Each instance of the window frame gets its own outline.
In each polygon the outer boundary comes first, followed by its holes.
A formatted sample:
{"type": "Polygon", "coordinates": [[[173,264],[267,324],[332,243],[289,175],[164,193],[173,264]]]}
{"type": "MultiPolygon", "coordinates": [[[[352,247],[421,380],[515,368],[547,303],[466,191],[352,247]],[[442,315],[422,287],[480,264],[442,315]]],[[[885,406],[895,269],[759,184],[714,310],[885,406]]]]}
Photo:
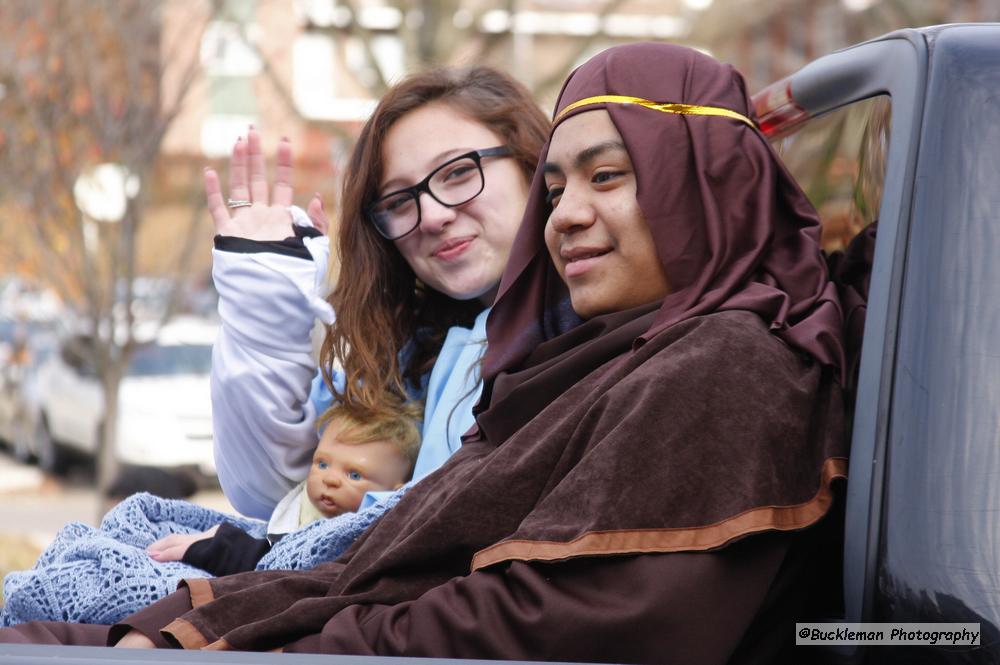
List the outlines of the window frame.
{"type": "MultiPolygon", "coordinates": [[[[878,95],[889,95],[891,130],[881,204],[878,216],[878,236],[871,279],[854,414],[846,502],[844,557],[844,581],[845,621],[854,623],[871,620],[875,596],[886,465],[886,448],[889,426],[900,305],[915,175],[920,142],[927,81],[928,48],[925,33],[915,30],[901,30],[817,59],[783,81],[772,85],[754,97],[760,100],[775,87],[787,85],[796,104],[811,119],[878,95]]],[[[858,659],[864,653],[861,647],[851,646],[834,649],[846,661],[858,659]]]]}

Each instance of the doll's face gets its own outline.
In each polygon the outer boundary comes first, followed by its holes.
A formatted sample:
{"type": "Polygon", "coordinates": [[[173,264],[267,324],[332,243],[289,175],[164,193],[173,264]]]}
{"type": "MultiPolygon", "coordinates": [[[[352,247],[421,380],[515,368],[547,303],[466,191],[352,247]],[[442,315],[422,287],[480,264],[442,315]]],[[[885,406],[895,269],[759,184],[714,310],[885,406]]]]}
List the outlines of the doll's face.
{"type": "Polygon", "coordinates": [[[637,200],[636,174],[622,138],[606,110],[600,109],[578,114],[562,122],[553,133],[543,171],[552,211],[545,227],[545,242],[556,269],[569,288],[573,309],[584,318],[627,309],[663,299],[670,289],[651,234],[637,200]]]}
{"type": "Polygon", "coordinates": [[[322,515],[329,517],[357,510],[365,493],[371,491],[395,490],[402,486],[411,471],[411,463],[392,441],[373,441],[361,443],[346,442],[340,439],[342,428],[338,422],[332,421],[327,427],[316,450],[307,480],[306,491],[309,499],[322,515]]]}

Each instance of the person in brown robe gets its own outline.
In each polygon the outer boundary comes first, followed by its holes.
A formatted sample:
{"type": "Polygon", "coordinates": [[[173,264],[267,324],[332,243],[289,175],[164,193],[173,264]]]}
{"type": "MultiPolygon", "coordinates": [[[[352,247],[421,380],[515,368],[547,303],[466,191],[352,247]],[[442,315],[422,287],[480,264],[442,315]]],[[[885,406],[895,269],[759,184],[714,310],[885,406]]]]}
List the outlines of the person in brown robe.
{"type": "Polygon", "coordinates": [[[193,648],[504,659],[662,663],[775,662],[794,642],[794,621],[809,620],[818,582],[839,572],[819,567],[818,548],[837,497],[833,484],[847,472],[842,393],[843,355],[841,308],[820,252],[817,215],[758,130],[740,75],[731,68],[690,49],[656,43],[610,48],[572,73],[557,102],[554,130],[533,183],[526,213],[489,322],[483,397],[476,410],[477,425],[451,460],[417,485],[340,559],[307,571],[268,571],[186,582],[177,592],[112,628],[33,623],[0,632],[0,639],[61,643],[150,645],[193,648]]]}

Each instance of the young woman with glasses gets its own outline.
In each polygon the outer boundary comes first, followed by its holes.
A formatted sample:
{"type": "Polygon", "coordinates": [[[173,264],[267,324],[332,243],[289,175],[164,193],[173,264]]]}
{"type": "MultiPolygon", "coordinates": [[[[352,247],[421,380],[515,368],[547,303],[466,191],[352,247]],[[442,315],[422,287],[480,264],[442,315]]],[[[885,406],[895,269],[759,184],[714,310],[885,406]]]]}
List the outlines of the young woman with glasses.
{"type": "MultiPolygon", "coordinates": [[[[383,97],[361,134],[346,170],[337,236],[339,270],[326,303],[317,293],[324,283],[325,242],[300,212],[294,212],[303,225],[292,226],[291,147],[284,139],[278,146],[276,181],[269,188],[259,134],[253,130],[234,147],[226,198],[214,172],[205,172],[209,204],[216,227],[215,275],[224,327],[215,351],[213,402],[218,473],[227,497],[243,514],[267,516],[286,491],[305,476],[316,437],[315,418],[335,399],[360,418],[398,409],[405,403],[425,399],[424,446],[413,478],[432,471],[460,446],[459,437],[472,426],[471,407],[478,398],[478,361],[484,349],[486,312],[496,293],[523,210],[529,184],[549,123],[524,87],[493,68],[437,69],[404,80],[383,97]],[[315,314],[329,324],[319,359],[326,384],[316,374],[309,338],[315,314]]],[[[328,225],[317,198],[307,208],[314,228],[328,225]]]]}
{"type": "MultiPolygon", "coordinates": [[[[471,410],[480,395],[479,363],[485,348],[485,321],[521,219],[527,191],[549,124],[525,88],[498,70],[481,68],[432,70],[406,79],[386,93],[360,135],[346,172],[338,227],[339,269],[332,293],[326,298],[327,220],[318,197],[309,202],[308,215],[293,207],[292,154],[288,140],[279,142],[274,183],[268,182],[260,134],[253,128],[233,148],[226,196],[214,171],[205,171],[209,208],[217,230],[213,272],[220,299],[221,330],[213,355],[213,412],[218,476],[229,501],[243,514],[265,520],[288,491],[306,477],[318,438],[317,419],[337,399],[359,420],[424,401],[423,443],[413,476],[415,481],[439,467],[461,444],[460,438],[473,424],[471,410]],[[317,317],[328,325],[319,360],[329,385],[317,371],[310,335],[317,317]]],[[[180,579],[208,575],[182,561],[185,549],[221,519],[237,520],[199,507],[138,495],[124,501],[94,533],[61,535],[42,557],[48,564],[8,577],[6,607],[0,610],[0,626],[37,619],[110,624],[174,590],[180,579]],[[93,552],[114,551],[117,564],[109,569],[105,556],[79,557],[80,537],[94,543],[93,552]],[[156,541],[156,561],[143,549],[156,541]],[[42,593],[56,587],[66,593],[42,593]]],[[[285,535],[258,564],[259,569],[306,569],[335,557],[400,498],[368,496],[360,512],[318,522],[285,535]]],[[[265,524],[239,522],[247,531],[261,537],[265,524]]]]}

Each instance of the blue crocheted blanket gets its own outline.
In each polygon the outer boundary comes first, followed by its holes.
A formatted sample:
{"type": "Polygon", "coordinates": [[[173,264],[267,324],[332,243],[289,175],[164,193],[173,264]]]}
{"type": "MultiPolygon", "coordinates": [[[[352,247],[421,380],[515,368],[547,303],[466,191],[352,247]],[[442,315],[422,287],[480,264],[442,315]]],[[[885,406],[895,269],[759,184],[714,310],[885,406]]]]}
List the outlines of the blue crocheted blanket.
{"type": "MultiPolygon", "coordinates": [[[[36,620],[45,620],[100,624],[112,624],[173,592],[182,579],[212,577],[209,573],[180,562],[159,563],[149,557],[144,550],[153,542],[172,533],[197,533],[225,521],[233,523],[257,538],[264,537],[267,524],[262,521],[237,517],[177,500],[167,500],[143,493],[130,497],[108,512],[98,529],[73,522],[62,529],[31,570],[7,574],[3,583],[4,606],[0,611],[0,627],[36,620]]],[[[335,559],[368,527],[399,501],[404,489],[359,512],[314,522],[281,538],[258,564],[257,569],[308,569],[321,562],[335,559]]]]}

